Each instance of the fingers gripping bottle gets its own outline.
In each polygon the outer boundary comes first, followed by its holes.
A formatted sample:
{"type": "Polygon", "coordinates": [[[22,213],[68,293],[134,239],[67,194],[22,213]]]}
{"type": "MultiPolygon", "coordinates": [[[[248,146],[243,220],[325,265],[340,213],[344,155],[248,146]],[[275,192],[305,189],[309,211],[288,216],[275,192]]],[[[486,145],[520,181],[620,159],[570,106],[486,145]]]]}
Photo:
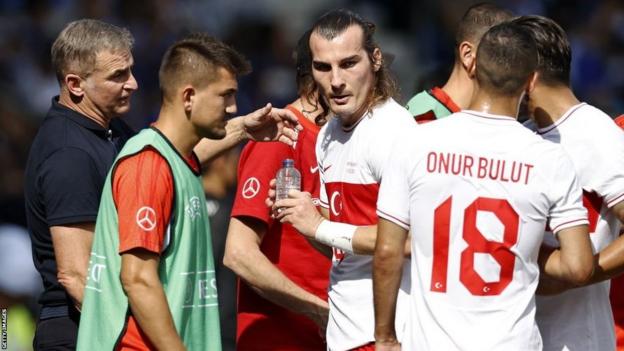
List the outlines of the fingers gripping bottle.
{"type": "Polygon", "coordinates": [[[282,163],[282,168],[277,172],[276,179],[276,200],[288,198],[288,194],[289,190],[300,190],[301,186],[301,175],[299,171],[294,167],[294,159],[285,159],[282,163]]]}

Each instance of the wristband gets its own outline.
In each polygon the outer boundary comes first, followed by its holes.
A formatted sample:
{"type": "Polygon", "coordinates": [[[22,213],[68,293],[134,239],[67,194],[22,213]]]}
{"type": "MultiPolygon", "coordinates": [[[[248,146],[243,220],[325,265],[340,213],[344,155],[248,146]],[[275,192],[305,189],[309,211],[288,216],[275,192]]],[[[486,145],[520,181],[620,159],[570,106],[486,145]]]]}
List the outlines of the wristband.
{"type": "Polygon", "coordinates": [[[336,248],[348,253],[353,254],[353,250],[352,239],[358,226],[343,223],[328,221],[330,220],[323,220],[319,225],[315,233],[315,240],[326,245],[336,248]]]}

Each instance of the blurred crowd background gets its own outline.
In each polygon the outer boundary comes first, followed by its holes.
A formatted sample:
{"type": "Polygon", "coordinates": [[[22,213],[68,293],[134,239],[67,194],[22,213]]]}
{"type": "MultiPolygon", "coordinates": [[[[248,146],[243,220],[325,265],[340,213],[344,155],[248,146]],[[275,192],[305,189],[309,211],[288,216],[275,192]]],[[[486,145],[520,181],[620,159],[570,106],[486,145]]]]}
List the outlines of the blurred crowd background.
{"type": "MultiPolygon", "coordinates": [[[[404,103],[415,93],[424,88],[444,84],[453,60],[455,26],[464,11],[476,1],[460,0],[417,1],[409,0],[384,1],[314,0],[299,1],[285,0],[164,0],[142,1],[104,0],[0,0],[0,307],[12,306],[9,348],[14,350],[29,349],[32,336],[32,315],[36,315],[36,296],[40,287],[39,278],[32,265],[24,212],[23,191],[23,174],[30,144],[58,88],[50,62],[49,52],[52,42],[67,22],[81,18],[97,18],[129,29],[135,37],[134,73],[140,88],[134,95],[130,114],[124,117],[137,131],[156,119],[160,100],[157,73],[161,57],[168,45],[181,36],[192,31],[205,31],[227,42],[243,53],[253,64],[254,72],[241,80],[238,98],[239,114],[245,114],[269,102],[279,107],[293,100],[296,93],[291,52],[298,37],[320,15],[331,8],[342,7],[354,10],[377,24],[379,43],[390,59],[401,88],[399,102],[404,103]]],[[[614,117],[624,112],[624,0],[508,0],[495,2],[518,14],[540,14],[553,18],[568,32],[573,52],[572,84],[580,99],[595,105],[614,117]]],[[[206,171],[205,180],[208,211],[213,218],[213,236],[224,237],[236,179],[237,149],[215,161],[206,171]]],[[[222,248],[217,247],[217,259],[222,256],[222,248]]]]}

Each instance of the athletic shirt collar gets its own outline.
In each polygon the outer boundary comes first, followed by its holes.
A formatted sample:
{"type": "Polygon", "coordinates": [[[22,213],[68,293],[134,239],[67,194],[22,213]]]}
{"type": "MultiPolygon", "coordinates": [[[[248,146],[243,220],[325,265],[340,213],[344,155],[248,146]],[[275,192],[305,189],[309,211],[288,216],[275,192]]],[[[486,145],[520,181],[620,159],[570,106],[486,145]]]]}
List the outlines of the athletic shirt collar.
{"type": "Polygon", "coordinates": [[[551,131],[559,126],[567,120],[572,116],[572,114],[585,105],[588,105],[584,102],[582,102],[576,105],[575,105],[570,108],[563,114],[561,118],[560,118],[552,124],[543,128],[538,127],[537,132],[539,134],[545,134],[551,131]]]}

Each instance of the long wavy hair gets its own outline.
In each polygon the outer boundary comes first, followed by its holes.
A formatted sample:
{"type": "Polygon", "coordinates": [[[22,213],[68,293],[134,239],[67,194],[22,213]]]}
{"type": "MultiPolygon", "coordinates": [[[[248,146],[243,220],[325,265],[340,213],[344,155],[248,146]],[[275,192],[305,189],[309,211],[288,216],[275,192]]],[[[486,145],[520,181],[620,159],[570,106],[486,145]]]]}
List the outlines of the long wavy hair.
{"type": "MultiPolygon", "coordinates": [[[[347,9],[335,9],[326,13],[315,22],[311,30],[327,40],[331,40],[339,35],[352,25],[357,25],[363,30],[363,46],[372,65],[374,64],[374,59],[373,55],[376,48],[382,51],[374,39],[376,28],[375,24],[365,20],[359,15],[347,9]]],[[[380,67],[374,74],[375,79],[374,86],[369,96],[368,110],[391,97],[397,97],[399,91],[397,82],[382,55],[382,61],[380,67]]]]}

